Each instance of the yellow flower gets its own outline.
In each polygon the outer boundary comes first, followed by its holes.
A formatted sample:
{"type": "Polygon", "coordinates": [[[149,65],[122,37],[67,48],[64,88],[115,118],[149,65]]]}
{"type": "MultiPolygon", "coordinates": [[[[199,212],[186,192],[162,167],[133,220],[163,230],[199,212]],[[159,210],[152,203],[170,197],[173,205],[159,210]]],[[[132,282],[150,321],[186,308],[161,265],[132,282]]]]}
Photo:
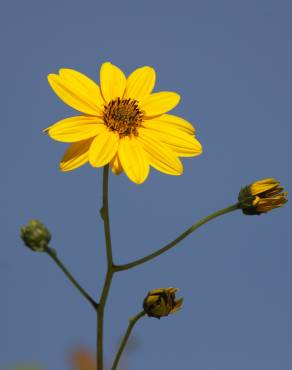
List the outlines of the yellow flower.
{"type": "Polygon", "coordinates": [[[271,178],[267,178],[253,183],[245,187],[240,191],[238,199],[239,203],[239,206],[245,214],[250,215],[257,215],[268,212],[271,210],[282,206],[288,201],[287,196],[288,192],[283,192],[284,188],[281,186],[280,182],[275,179],[271,178]]]}
{"type": "Polygon", "coordinates": [[[150,165],[161,172],[171,175],[182,175],[183,167],[179,157],[190,157],[199,155],[202,151],[202,146],[194,135],[194,129],[192,125],[182,118],[173,115],[165,114],[179,104],[180,96],[173,92],[160,92],[152,93],[156,76],[153,68],[146,66],[136,69],[126,78],[123,72],[116,66],[106,61],[100,68],[100,87],[91,79],[77,71],[70,69],[60,69],[59,74],[49,74],[48,81],[55,93],[68,105],[84,114],[64,119],[49,127],[45,130],[51,138],[63,142],[72,143],[63,156],[60,165],[61,171],[69,171],[77,168],[88,162],[94,167],[100,167],[109,164],[115,174],[125,172],[129,179],[138,184],[144,183],[148,175],[150,165]]]}
{"type": "Polygon", "coordinates": [[[168,315],[177,311],[181,308],[183,302],[183,298],[176,300],[175,297],[175,293],[180,289],[171,287],[169,288],[160,288],[149,291],[148,294],[144,300],[143,305],[144,310],[148,316],[153,317],[159,318],[163,316],[168,316],[168,315]]]}

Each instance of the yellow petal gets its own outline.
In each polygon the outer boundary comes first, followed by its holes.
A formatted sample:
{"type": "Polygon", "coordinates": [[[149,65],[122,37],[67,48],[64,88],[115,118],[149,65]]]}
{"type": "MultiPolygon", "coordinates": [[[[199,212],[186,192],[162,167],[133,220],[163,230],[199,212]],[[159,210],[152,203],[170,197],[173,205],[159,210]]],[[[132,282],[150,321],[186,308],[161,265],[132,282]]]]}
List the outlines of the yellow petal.
{"type": "Polygon", "coordinates": [[[154,137],[158,140],[166,144],[169,148],[173,150],[176,155],[184,157],[189,157],[196,156],[202,153],[202,147],[200,143],[194,136],[184,132],[183,131],[173,127],[172,125],[167,125],[155,120],[148,120],[144,122],[143,126],[148,130],[150,135],[154,137]]]}
{"type": "Polygon", "coordinates": [[[100,71],[100,78],[101,90],[104,98],[106,102],[108,102],[118,97],[122,98],[125,90],[126,84],[126,78],[124,74],[118,67],[108,62],[102,64],[100,71]]]}
{"type": "MultiPolygon", "coordinates": [[[[265,179],[258,181],[255,182],[250,185],[250,190],[253,195],[256,195],[265,192],[274,188],[278,188],[280,184],[279,183],[276,179],[270,178],[266,178],[268,179],[265,179]]],[[[283,190],[283,189],[284,188],[280,189],[283,190]]]]}
{"type": "Polygon", "coordinates": [[[138,142],[137,138],[133,136],[131,137],[126,136],[120,140],[119,148],[118,152],[119,156],[123,169],[131,181],[132,180],[135,184],[140,184],[144,182],[148,176],[149,172],[149,163],[146,155],[141,144],[138,142]]]}
{"type": "Polygon", "coordinates": [[[142,145],[147,155],[150,165],[159,171],[171,175],[181,175],[183,172],[183,167],[181,161],[177,157],[173,151],[160,141],[155,138],[149,134],[149,130],[140,127],[138,139],[142,145]]]}
{"type": "Polygon", "coordinates": [[[127,80],[126,86],[126,90],[123,98],[129,98],[133,99],[138,100],[143,97],[150,94],[154,88],[156,76],[154,69],[148,66],[143,67],[139,68],[132,72],[129,76],[127,80]]]}
{"type": "MultiPolygon", "coordinates": [[[[180,117],[172,115],[164,114],[160,116],[152,119],[156,121],[155,122],[166,125],[167,127],[170,125],[175,128],[179,129],[189,134],[193,135],[195,131],[195,130],[191,123],[180,117]]],[[[149,120],[150,123],[153,120],[149,120]]]]}
{"type": "Polygon", "coordinates": [[[88,160],[88,153],[90,146],[92,142],[92,139],[89,139],[78,142],[71,144],[64,154],[62,160],[61,158],[60,167],[61,171],[65,172],[73,170],[81,166],[87,162],[88,160]]]}
{"type": "Polygon", "coordinates": [[[119,159],[119,156],[116,154],[111,161],[110,164],[112,171],[115,175],[119,175],[122,171],[123,169],[121,163],[119,159]]]}
{"type": "Polygon", "coordinates": [[[96,137],[93,141],[89,151],[89,158],[90,164],[94,167],[101,167],[109,163],[117,152],[118,148],[119,140],[119,136],[115,133],[106,129],[106,130],[96,137]]]}
{"type": "Polygon", "coordinates": [[[146,118],[155,116],[160,115],[169,111],[175,107],[180,101],[180,97],[177,93],[171,92],[157,92],[159,93],[154,93],[145,97],[140,99],[139,106],[141,110],[145,112],[146,118]]]}
{"type": "Polygon", "coordinates": [[[53,90],[59,97],[62,100],[67,104],[77,110],[90,115],[101,115],[104,103],[100,91],[99,86],[89,78],[77,71],[69,69],[60,69],[59,75],[53,74],[48,74],[48,81],[53,90]]]}
{"type": "Polygon", "coordinates": [[[90,138],[96,136],[106,129],[102,119],[98,117],[94,116],[75,116],[68,118],[64,119],[51,126],[45,130],[52,139],[63,142],[76,142],[90,138]]]}
{"type": "Polygon", "coordinates": [[[170,313],[174,313],[181,309],[182,305],[184,299],[182,298],[178,299],[175,303],[175,305],[173,309],[171,309],[170,313]]]}

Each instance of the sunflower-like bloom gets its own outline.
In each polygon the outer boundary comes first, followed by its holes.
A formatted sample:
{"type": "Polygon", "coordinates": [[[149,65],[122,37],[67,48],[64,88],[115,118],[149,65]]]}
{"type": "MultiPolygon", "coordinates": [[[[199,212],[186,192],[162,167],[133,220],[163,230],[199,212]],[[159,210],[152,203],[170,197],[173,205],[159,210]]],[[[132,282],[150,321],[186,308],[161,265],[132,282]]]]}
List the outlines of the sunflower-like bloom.
{"type": "Polygon", "coordinates": [[[287,196],[288,192],[283,192],[284,188],[281,186],[280,182],[275,179],[271,178],[267,178],[253,183],[245,187],[240,191],[238,199],[239,202],[239,206],[245,214],[250,215],[259,215],[270,211],[275,208],[281,207],[288,201],[287,196]]]}
{"type": "Polygon", "coordinates": [[[171,287],[169,288],[160,288],[149,291],[148,294],[144,300],[143,304],[143,308],[147,315],[153,317],[159,318],[163,316],[168,316],[168,315],[177,311],[181,308],[183,302],[183,298],[176,300],[175,297],[175,293],[180,289],[171,287]]]}
{"type": "Polygon", "coordinates": [[[84,114],[64,119],[49,127],[45,130],[51,138],[63,142],[72,143],[63,156],[60,165],[61,171],[71,171],[88,162],[94,167],[101,167],[109,164],[116,175],[124,171],[130,180],[138,184],[144,183],[149,173],[150,165],[159,171],[171,175],[182,175],[183,167],[179,157],[190,157],[199,155],[202,151],[202,146],[194,135],[194,129],[192,125],[182,118],[172,115],[164,114],[172,109],[179,103],[180,97],[176,92],[160,92],[152,93],[155,83],[156,76],[153,68],[146,66],[136,69],[126,78],[123,72],[116,66],[106,61],[100,68],[100,87],[91,79],[77,71],[70,69],[60,69],[59,74],[48,74],[48,80],[50,85],[59,98],[69,105],[84,114]]]}

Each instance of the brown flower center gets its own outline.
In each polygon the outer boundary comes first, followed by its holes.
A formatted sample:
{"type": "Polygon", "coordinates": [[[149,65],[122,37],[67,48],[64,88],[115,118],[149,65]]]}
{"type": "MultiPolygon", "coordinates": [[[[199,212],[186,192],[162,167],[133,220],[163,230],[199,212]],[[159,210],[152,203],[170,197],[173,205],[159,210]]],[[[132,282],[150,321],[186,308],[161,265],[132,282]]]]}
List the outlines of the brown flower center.
{"type": "Polygon", "coordinates": [[[143,112],[139,109],[137,100],[128,99],[124,99],[116,98],[108,103],[104,108],[103,117],[105,125],[111,130],[116,132],[122,137],[130,135],[138,136],[138,128],[142,125],[143,112]]]}

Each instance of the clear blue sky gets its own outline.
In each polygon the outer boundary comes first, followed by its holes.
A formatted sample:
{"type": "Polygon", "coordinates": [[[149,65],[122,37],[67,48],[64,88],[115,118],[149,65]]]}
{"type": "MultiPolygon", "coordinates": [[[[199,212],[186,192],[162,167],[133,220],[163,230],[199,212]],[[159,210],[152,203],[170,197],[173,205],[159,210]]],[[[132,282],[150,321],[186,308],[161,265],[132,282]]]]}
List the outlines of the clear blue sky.
{"type": "MultiPolygon", "coordinates": [[[[11,0],[2,3],[0,16],[1,68],[1,147],[2,168],[0,204],[1,220],[0,287],[0,368],[4,370],[17,363],[37,362],[47,370],[69,370],[68,353],[74,346],[83,345],[94,351],[96,324],[93,311],[46,256],[29,252],[19,240],[19,227],[32,218],[40,218],[53,232],[52,244],[80,282],[95,296],[100,292],[105,270],[105,259],[102,224],[98,212],[101,202],[101,172],[87,166],[70,173],[60,173],[57,165],[66,145],[50,140],[41,130],[62,118],[76,113],[55,96],[46,81],[46,75],[64,67],[74,68],[97,80],[101,62],[111,61],[128,73],[141,65],[152,65],[157,71],[157,90],[179,91],[183,99],[174,112],[193,122],[204,148],[203,156],[184,160],[185,172],[182,177],[170,177],[152,170],[149,180],[139,187],[123,176],[110,176],[110,205],[115,259],[120,263],[141,257],[168,242],[192,223],[211,212],[233,203],[241,186],[263,177],[276,177],[290,190],[291,184],[292,3],[288,0],[142,1],[11,0]]],[[[106,357],[110,358],[130,316],[141,310],[141,302],[149,289],[164,286],[179,287],[186,301],[181,312],[160,321],[145,317],[134,330],[141,347],[127,359],[131,369],[144,370],[154,369],[243,370],[291,370],[292,366],[292,284],[291,213],[289,204],[284,208],[259,217],[248,217],[238,213],[225,216],[205,226],[175,249],[154,262],[117,276],[114,281],[106,316],[106,357]]]]}

